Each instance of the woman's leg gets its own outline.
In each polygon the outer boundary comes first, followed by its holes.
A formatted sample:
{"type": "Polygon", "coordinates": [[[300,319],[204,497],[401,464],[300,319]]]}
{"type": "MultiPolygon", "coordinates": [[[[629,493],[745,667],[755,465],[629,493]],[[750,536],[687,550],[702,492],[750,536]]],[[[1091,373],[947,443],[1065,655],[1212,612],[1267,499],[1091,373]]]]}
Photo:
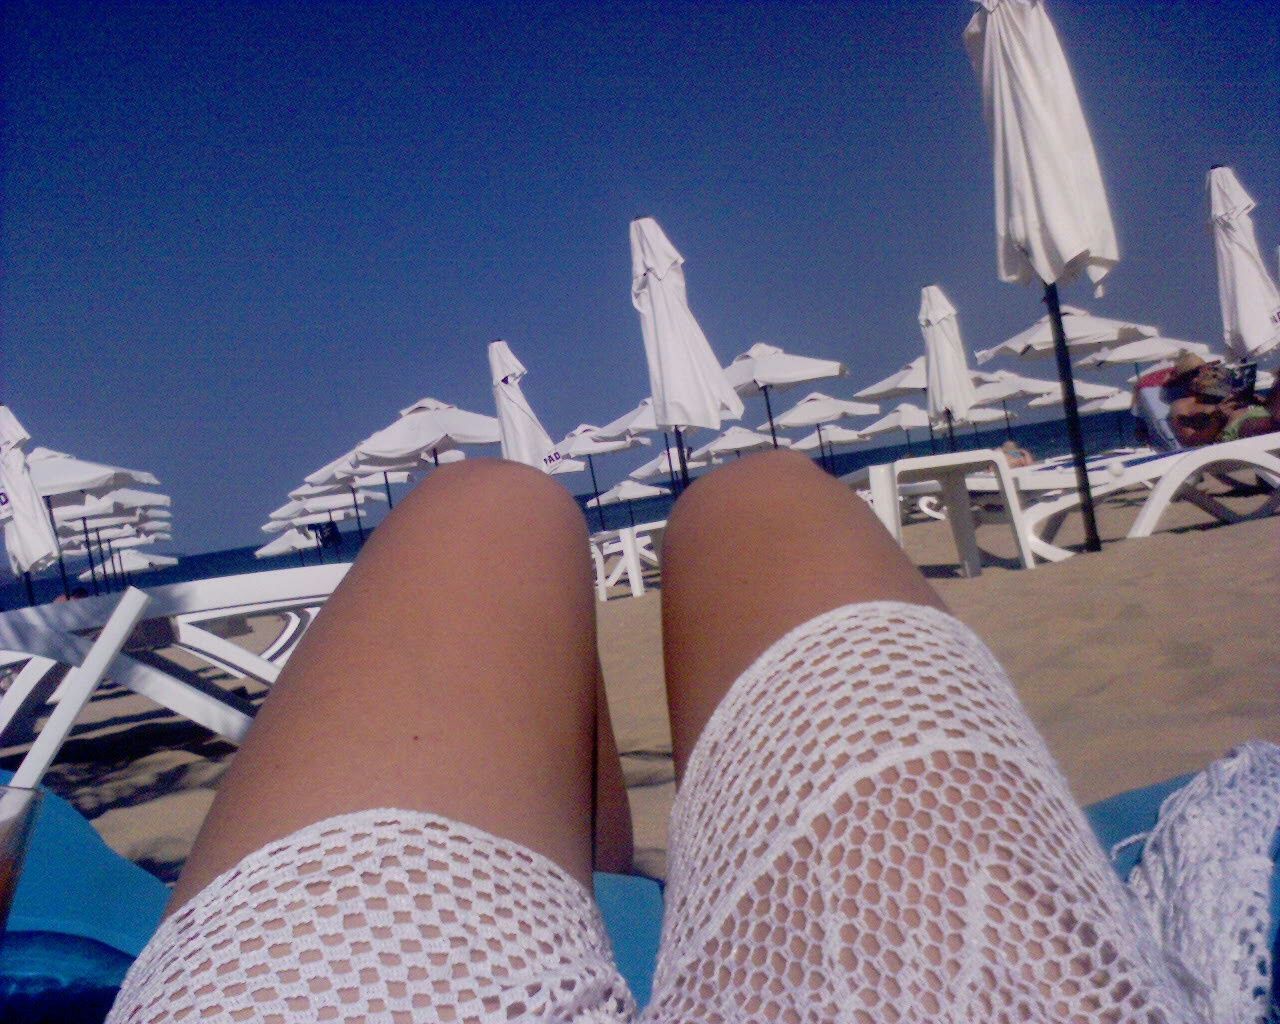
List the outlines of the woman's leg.
{"type": "Polygon", "coordinates": [[[1189,1021],[1154,947],[999,666],[973,634],[943,611],[937,597],[856,495],[790,453],[770,453],[719,470],[692,487],[672,515],[664,546],[663,621],[674,746],[681,783],[674,811],[662,953],[646,1021],[857,1021],[1155,1022],[1189,1021]]]}
{"type": "MultiPolygon", "coordinates": [[[[561,487],[532,469],[506,462],[480,461],[443,468],[418,487],[378,529],[287,665],[226,775],[174,894],[169,915],[130,973],[112,1014],[114,1023],[145,1024],[210,1017],[266,1022],[543,1019],[589,1009],[593,1020],[624,1020],[629,1006],[590,894],[593,741],[616,762],[607,714],[595,712],[600,686],[588,548],[583,516],[561,487]]],[[[622,859],[631,837],[617,768],[602,764],[600,831],[613,827],[622,859]]]]}
{"type": "Polygon", "coordinates": [[[778,451],[733,462],[698,482],[681,498],[665,533],[662,599],[665,668],[677,778],[681,777],[690,753],[708,718],[734,680],[766,649],[789,630],[830,609],[859,601],[894,600],[946,609],[941,600],[876,519],[869,507],[846,487],[798,454],[778,451]]]}
{"type": "MultiPolygon", "coordinates": [[[[584,883],[589,883],[592,714],[599,686],[589,556],[582,516],[563,488],[536,471],[515,464],[478,460],[437,470],[400,504],[376,532],[287,665],[225,777],[172,900],[175,908],[247,853],[323,817],[377,806],[429,810],[518,842],[546,855],[584,883]]],[[[605,710],[599,734],[613,747],[605,710]]]]}

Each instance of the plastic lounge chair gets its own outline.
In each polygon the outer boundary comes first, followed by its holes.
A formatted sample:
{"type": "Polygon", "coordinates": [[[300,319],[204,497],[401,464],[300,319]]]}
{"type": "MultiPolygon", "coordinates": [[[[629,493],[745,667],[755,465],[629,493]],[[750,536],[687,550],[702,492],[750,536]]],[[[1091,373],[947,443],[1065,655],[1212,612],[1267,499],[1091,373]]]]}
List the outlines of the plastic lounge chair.
{"type": "Polygon", "coordinates": [[[609,589],[622,581],[625,576],[633,597],[640,597],[645,591],[644,573],[646,565],[658,569],[660,542],[667,523],[663,520],[593,534],[590,539],[593,562],[595,569],[595,586],[598,600],[607,601],[609,589]]]}
{"type": "MultiPolygon", "coordinates": [[[[1149,537],[1173,502],[1189,501],[1220,522],[1232,523],[1273,514],[1280,508],[1280,432],[1164,454],[1094,460],[1087,467],[1094,500],[1139,487],[1150,491],[1127,537],[1149,537]],[[1273,493],[1255,513],[1239,515],[1198,486],[1207,477],[1218,478],[1233,470],[1252,469],[1273,493]]],[[[1066,516],[1080,507],[1074,472],[1070,467],[1035,466],[1013,471],[1014,480],[1024,500],[1043,495],[1040,500],[1024,501],[1023,513],[1029,529],[1031,546],[1036,556],[1049,561],[1062,561],[1074,553],[1052,543],[1066,516]]],[[[991,487],[991,481],[979,477],[968,478],[969,489],[981,492],[991,487]]]]}

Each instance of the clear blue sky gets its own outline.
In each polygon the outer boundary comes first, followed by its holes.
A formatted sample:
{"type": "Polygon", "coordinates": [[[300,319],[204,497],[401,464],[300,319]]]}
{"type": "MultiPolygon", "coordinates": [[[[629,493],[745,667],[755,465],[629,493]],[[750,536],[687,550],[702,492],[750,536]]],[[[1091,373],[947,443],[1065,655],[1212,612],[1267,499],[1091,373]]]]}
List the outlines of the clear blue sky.
{"type": "MultiPolygon", "coordinates": [[[[425,395],[492,413],[484,345],[503,336],[529,368],[524,390],[552,434],[618,416],[649,390],[638,323],[629,298],[628,220],[654,215],[684,254],[692,306],[722,361],[760,340],[849,363],[855,378],[829,389],[844,396],[922,351],[916,316],[920,286],[938,282],[956,304],[969,348],[990,346],[1041,315],[1038,293],[995,280],[990,154],[977,86],[959,40],[971,3],[416,4],[384,2],[68,3],[9,0],[3,11],[3,394],[39,444],[154,471],[174,497],[175,550],[199,551],[263,540],[256,527],[301,479],[425,395]]],[[[1280,4],[1221,0],[1104,3],[1056,0],[1049,6],[1072,62],[1108,185],[1124,258],[1102,301],[1069,287],[1066,300],[1216,344],[1221,330],[1203,184],[1210,163],[1231,163],[1260,204],[1254,219],[1270,261],[1280,240],[1280,4]]],[[[609,482],[642,460],[630,454],[600,460],[609,482]]],[[[583,491],[585,476],[560,478],[583,491]]]]}

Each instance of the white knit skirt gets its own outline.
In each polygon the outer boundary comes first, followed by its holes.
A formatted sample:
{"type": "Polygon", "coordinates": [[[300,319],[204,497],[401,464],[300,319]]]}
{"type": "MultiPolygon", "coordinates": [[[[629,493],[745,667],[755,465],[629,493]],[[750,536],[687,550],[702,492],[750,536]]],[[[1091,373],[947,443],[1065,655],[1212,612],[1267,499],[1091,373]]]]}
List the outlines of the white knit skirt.
{"type": "MultiPolygon", "coordinates": [[[[697,743],[673,812],[665,921],[652,1001],[638,1019],[675,1024],[967,1022],[1176,1023],[1198,1020],[1170,970],[1142,907],[1115,875],[999,664],[968,628],[937,610],[894,603],[868,603],[834,609],[782,637],[736,681],[697,743]]],[[[131,970],[109,1020],[113,1024],[244,1022],[624,1022],[638,1018],[589,892],[553,863],[520,845],[429,813],[380,808],[321,821],[247,856],[164,923],[131,970]]]]}

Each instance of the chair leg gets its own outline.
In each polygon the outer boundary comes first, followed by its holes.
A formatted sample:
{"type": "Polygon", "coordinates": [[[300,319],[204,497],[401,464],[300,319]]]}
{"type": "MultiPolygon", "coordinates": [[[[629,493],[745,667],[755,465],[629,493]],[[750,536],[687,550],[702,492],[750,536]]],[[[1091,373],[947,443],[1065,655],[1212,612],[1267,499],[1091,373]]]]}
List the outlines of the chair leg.
{"type": "Polygon", "coordinates": [[[130,635],[150,601],[150,597],[142,591],[132,587],[126,590],[83,662],[69,674],[62,687],[62,698],[14,774],[11,784],[18,787],[35,788],[52,763],[84,706],[130,635]]]}

